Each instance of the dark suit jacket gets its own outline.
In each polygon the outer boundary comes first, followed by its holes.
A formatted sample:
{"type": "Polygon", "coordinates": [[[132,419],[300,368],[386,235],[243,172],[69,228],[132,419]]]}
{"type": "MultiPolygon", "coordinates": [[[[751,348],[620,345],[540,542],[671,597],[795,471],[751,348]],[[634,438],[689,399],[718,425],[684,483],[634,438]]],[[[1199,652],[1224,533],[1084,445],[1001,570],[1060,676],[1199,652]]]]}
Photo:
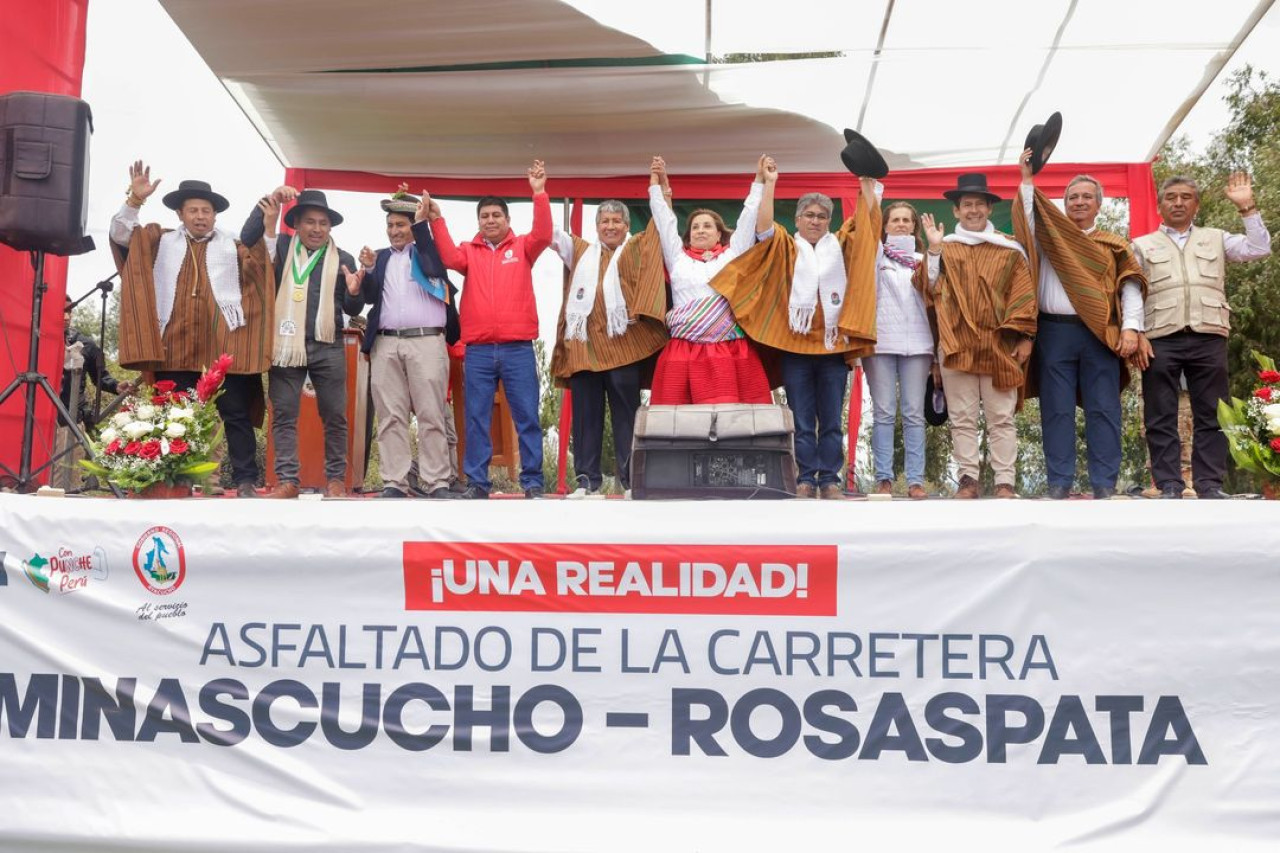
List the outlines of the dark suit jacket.
{"type": "MultiPolygon", "coordinates": [[[[446,307],[446,343],[455,344],[461,335],[456,305],[458,290],[448,277],[435,245],[428,223],[424,221],[413,225],[412,230],[421,267],[428,276],[441,278],[448,282],[449,302],[446,307]]],[[[386,268],[391,254],[390,247],[377,251],[374,268],[365,274],[359,296],[351,299],[359,302],[360,311],[366,305],[372,305],[362,349],[366,353],[371,351],[373,341],[379,328],[386,268]]]]}

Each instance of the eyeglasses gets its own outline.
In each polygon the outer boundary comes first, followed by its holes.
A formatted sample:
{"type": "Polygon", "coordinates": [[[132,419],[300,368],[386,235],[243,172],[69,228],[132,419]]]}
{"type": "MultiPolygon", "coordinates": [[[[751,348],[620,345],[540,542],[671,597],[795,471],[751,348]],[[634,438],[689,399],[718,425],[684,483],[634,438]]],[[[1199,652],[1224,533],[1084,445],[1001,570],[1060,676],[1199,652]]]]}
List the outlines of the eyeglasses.
{"type": "Polygon", "coordinates": [[[805,219],[815,222],[829,221],[831,217],[829,214],[823,213],[803,213],[799,217],[805,219]]]}

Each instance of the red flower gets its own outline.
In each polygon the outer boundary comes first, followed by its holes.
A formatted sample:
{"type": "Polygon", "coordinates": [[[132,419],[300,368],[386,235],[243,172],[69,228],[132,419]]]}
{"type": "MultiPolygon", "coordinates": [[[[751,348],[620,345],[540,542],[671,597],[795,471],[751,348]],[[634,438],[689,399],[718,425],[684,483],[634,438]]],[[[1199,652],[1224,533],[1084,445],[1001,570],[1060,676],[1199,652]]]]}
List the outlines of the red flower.
{"type": "Polygon", "coordinates": [[[1280,371],[1272,370],[1262,370],[1258,375],[1260,380],[1266,383],[1272,383],[1270,384],[1280,383],[1280,371]]]}
{"type": "Polygon", "coordinates": [[[155,391],[159,394],[170,394],[176,390],[176,382],[169,380],[163,380],[155,382],[154,387],[155,391]]]}
{"type": "Polygon", "coordinates": [[[162,406],[166,404],[170,401],[170,396],[163,394],[153,395],[151,399],[152,404],[156,406],[162,406]]]}
{"type": "Polygon", "coordinates": [[[113,455],[120,453],[122,448],[122,443],[120,439],[116,438],[111,441],[104,449],[104,454],[113,455]]]}
{"type": "Polygon", "coordinates": [[[140,458],[149,460],[158,458],[161,454],[161,447],[159,441],[155,439],[150,439],[142,444],[138,454],[140,458]]]}
{"type": "Polygon", "coordinates": [[[1254,397],[1269,401],[1272,397],[1272,389],[1269,387],[1262,387],[1257,389],[1253,393],[1254,397]]]}
{"type": "Polygon", "coordinates": [[[232,363],[233,359],[231,355],[224,353],[216,359],[212,366],[202,375],[198,381],[195,389],[197,397],[201,402],[208,402],[218,391],[228,370],[232,363]]]}
{"type": "Polygon", "coordinates": [[[142,445],[138,441],[134,441],[130,441],[123,449],[123,454],[130,456],[138,456],[142,445]]]}
{"type": "Polygon", "coordinates": [[[170,453],[177,455],[180,455],[186,452],[189,448],[188,443],[181,439],[172,439],[169,444],[170,453]]]}
{"type": "Polygon", "coordinates": [[[1269,445],[1272,451],[1276,453],[1280,454],[1280,438],[1273,438],[1269,445]]]}
{"type": "Polygon", "coordinates": [[[185,391],[175,391],[172,396],[173,400],[180,402],[187,402],[190,398],[189,393],[185,391]]]}

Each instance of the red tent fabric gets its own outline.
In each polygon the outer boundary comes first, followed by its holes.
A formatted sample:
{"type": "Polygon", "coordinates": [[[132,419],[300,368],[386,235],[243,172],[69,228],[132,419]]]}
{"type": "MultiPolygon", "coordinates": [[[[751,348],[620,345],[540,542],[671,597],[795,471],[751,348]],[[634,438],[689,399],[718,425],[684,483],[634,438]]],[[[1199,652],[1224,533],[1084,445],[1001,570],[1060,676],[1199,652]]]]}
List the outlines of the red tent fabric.
{"type": "MultiPolygon", "coordinates": [[[[88,0],[44,0],[35,4],[25,0],[0,0],[0,44],[4,44],[4,58],[0,65],[0,93],[27,90],[74,96],[80,96],[84,61],[88,0]]],[[[33,288],[33,270],[28,254],[0,244],[0,343],[5,351],[0,357],[0,387],[7,386],[16,374],[26,370],[33,288]]],[[[66,287],[66,258],[49,256],[45,265],[46,291],[40,323],[39,369],[57,387],[61,380],[63,353],[62,305],[66,287]]],[[[19,390],[0,407],[0,460],[14,470],[18,469],[26,396],[19,390]]],[[[33,466],[41,465],[50,456],[55,432],[55,415],[52,405],[38,397],[33,466]]]]}

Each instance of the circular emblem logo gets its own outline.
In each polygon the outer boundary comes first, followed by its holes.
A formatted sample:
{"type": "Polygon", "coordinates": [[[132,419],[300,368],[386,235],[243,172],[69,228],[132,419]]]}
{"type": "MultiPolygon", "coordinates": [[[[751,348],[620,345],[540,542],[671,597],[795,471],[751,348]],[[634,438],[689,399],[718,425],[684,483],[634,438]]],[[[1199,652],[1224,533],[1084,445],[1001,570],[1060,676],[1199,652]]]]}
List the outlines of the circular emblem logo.
{"type": "Polygon", "coordinates": [[[832,304],[837,305],[839,304],[841,300],[839,294],[833,292],[831,295],[830,300],[832,304]]]}
{"type": "Polygon", "coordinates": [[[163,526],[155,526],[143,533],[134,548],[132,558],[133,567],[141,583],[154,595],[169,595],[181,586],[186,577],[185,552],[180,537],[170,528],[163,526]]]}
{"type": "Polygon", "coordinates": [[[512,258],[515,255],[512,249],[508,248],[505,252],[504,257],[508,259],[512,258]]]}
{"type": "Polygon", "coordinates": [[[575,299],[582,299],[585,293],[585,289],[581,287],[577,289],[575,299]]]}

